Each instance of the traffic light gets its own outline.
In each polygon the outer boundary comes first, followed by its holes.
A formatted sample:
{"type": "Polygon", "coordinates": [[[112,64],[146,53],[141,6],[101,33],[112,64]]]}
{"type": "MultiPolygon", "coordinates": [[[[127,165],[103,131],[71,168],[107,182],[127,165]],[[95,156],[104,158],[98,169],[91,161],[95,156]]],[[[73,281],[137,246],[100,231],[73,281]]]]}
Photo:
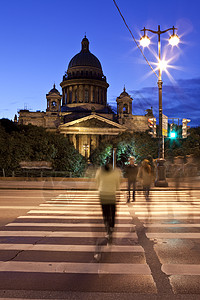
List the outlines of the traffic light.
{"type": "Polygon", "coordinates": [[[189,126],[187,124],[192,120],[186,119],[182,119],[182,138],[187,138],[188,134],[189,136],[188,132],[189,126]]]}
{"type": "Polygon", "coordinates": [[[170,138],[176,138],[177,137],[177,133],[175,131],[171,131],[170,134],[170,138]]]}
{"type": "Polygon", "coordinates": [[[148,122],[149,132],[152,136],[152,137],[156,137],[156,118],[148,118],[148,122]]]}
{"type": "Polygon", "coordinates": [[[176,139],[178,137],[178,133],[176,124],[172,123],[171,125],[170,123],[169,137],[173,139],[176,139]]]}

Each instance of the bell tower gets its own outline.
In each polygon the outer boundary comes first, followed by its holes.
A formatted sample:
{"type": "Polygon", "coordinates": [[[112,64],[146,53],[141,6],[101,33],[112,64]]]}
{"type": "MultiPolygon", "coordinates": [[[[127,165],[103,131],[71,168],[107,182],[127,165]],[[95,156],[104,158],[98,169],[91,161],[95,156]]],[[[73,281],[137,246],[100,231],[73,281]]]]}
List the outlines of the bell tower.
{"type": "Polygon", "coordinates": [[[126,91],[125,86],[123,91],[120,95],[116,100],[117,104],[117,110],[118,120],[120,124],[125,124],[128,120],[132,119],[132,103],[133,99],[130,96],[126,91]]]}
{"type": "Polygon", "coordinates": [[[62,97],[59,92],[55,87],[55,83],[53,86],[53,89],[50,90],[48,94],[46,94],[47,103],[47,107],[46,112],[60,112],[61,106],[61,99],[62,97]]]}

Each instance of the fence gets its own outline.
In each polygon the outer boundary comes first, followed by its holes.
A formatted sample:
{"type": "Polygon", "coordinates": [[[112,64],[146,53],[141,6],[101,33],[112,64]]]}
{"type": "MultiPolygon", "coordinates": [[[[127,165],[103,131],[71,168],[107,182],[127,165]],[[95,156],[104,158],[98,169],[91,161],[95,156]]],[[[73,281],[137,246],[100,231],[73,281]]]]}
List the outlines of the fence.
{"type": "Polygon", "coordinates": [[[65,171],[42,170],[36,169],[38,170],[32,169],[25,169],[11,170],[7,170],[1,169],[0,172],[0,177],[68,177],[70,178],[81,177],[76,174],[77,173],[65,171]]]}

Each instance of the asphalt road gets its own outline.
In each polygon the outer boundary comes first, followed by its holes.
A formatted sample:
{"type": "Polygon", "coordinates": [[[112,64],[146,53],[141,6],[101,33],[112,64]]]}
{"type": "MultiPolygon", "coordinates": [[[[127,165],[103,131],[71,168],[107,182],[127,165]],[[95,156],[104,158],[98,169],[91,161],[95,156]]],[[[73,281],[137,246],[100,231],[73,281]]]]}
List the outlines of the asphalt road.
{"type": "Polygon", "coordinates": [[[200,190],[186,191],[152,191],[150,203],[146,203],[141,191],[137,193],[135,203],[126,204],[126,192],[122,192],[118,199],[116,224],[116,230],[113,237],[112,244],[107,245],[107,241],[104,237],[104,230],[97,192],[93,191],[45,190],[17,190],[1,189],[0,195],[0,299],[122,299],[200,299],[200,194],[200,190]],[[96,261],[94,257],[96,253],[101,254],[100,260],[96,261]]]}

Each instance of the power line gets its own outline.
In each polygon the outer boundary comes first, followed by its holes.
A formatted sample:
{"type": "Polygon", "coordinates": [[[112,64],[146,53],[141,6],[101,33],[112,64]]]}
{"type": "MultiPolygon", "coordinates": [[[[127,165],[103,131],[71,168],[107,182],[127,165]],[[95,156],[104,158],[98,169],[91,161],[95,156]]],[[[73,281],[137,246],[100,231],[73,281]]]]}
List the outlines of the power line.
{"type": "Polygon", "coordinates": [[[115,0],[113,0],[114,3],[119,13],[123,20],[125,25],[129,31],[133,39],[140,51],[147,63],[153,72],[156,76],[158,79],[158,77],[157,73],[156,73],[147,59],[139,45],[133,35],[133,34],[125,20],[125,19],[122,14],[115,0]]]}

